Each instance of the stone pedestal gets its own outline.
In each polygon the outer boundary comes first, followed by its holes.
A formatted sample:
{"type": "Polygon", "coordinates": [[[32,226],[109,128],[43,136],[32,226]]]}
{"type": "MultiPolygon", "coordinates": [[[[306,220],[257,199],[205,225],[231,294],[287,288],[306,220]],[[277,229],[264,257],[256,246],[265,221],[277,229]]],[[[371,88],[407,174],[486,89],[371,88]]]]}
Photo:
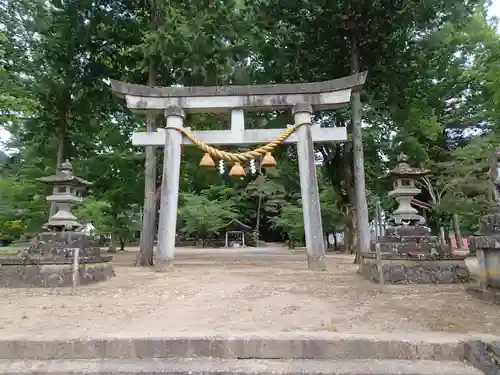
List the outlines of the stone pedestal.
{"type": "Polygon", "coordinates": [[[480,231],[484,235],[474,236],[469,242],[469,246],[476,255],[478,263],[478,277],[479,285],[474,287],[468,288],[469,292],[483,299],[500,305],[500,207],[495,207],[491,212],[481,218],[480,225],[480,231]]]}
{"type": "Polygon", "coordinates": [[[85,232],[63,231],[58,232],[43,232],[38,234],[34,239],[30,247],[30,252],[32,254],[32,260],[39,259],[49,258],[56,262],[65,262],[72,259],[76,248],[79,248],[79,262],[83,263],[88,262],[101,261],[100,248],[94,246],[89,236],[85,232]]]}
{"type": "Polygon", "coordinates": [[[385,236],[381,238],[377,244],[372,244],[372,251],[375,252],[378,245],[381,253],[399,254],[417,259],[426,256],[442,257],[446,255],[447,250],[439,241],[438,237],[430,235],[430,229],[423,225],[418,225],[414,226],[391,226],[386,229],[385,236]]]}

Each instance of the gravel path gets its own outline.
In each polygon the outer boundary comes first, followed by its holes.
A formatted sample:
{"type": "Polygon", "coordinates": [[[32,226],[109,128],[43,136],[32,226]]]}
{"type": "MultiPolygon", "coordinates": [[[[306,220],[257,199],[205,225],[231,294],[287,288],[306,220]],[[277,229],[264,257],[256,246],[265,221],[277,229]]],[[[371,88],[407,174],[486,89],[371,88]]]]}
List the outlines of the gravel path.
{"type": "Polygon", "coordinates": [[[500,308],[477,300],[465,293],[463,286],[379,286],[368,283],[358,276],[351,256],[337,255],[328,256],[328,272],[319,273],[307,271],[303,253],[292,254],[284,250],[264,249],[254,253],[250,249],[218,250],[183,249],[178,255],[176,268],[170,273],[154,273],[151,269],[130,267],[137,253],[130,251],[116,255],[116,278],[107,282],[79,288],[75,296],[67,289],[0,289],[0,329],[3,336],[19,335],[26,336],[62,337],[68,335],[132,334],[197,332],[258,331],[284,331],[295,330],[318,331],[344,331],[362,333],[382,331],[437,331],[500,334],[500,308]]]}

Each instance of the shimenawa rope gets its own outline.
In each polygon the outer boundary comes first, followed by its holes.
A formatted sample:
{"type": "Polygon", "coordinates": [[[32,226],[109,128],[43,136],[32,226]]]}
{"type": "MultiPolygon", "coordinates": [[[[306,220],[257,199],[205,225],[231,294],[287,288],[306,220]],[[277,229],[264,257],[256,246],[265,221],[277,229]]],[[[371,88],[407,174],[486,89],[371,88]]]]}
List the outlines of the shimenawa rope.
{"type": "Polygon", "coordinates": [[[200,140],[187,130],[183,128],[173,127],[169,127],[169,128],[178,130],[186,136],[192,143],[203,151],[207,153],[215,159],[236,162],[245,162],[262,157],[268,152],[270,152],[284,142],[289,137],[293,134],[293,132],[303,125],[310,125],[309,121],[302,123],[298,123],[289,128],[274,140],[260,147],[250,151],[239,153],[225,152],[227,151],[220,150],[205,143],[200,140]]]}

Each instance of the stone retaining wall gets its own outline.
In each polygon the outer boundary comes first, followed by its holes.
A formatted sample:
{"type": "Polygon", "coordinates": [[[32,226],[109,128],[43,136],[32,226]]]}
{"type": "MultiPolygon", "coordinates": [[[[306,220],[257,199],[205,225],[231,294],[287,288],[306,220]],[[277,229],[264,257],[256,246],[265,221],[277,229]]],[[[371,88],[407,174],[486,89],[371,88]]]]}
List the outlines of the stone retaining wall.
{"type": "Polygon", "coordinates": [[[379,264],[381,264],[383,278],[382,283],[387,284],[445,284],[466,283],[470,282],[470,275],[464,259],[430,260],[392,259],[386,259],[378,260],[371,255],[367,256],[363,255],[361,261],[358,272],[366,279],[375,283],[380,283],[380,279],[381,273],[379,269],[379,264]]]}
{"type": "MultiPolygon", "coordinates": [[[[0,265],[0,287],[22,288],[39,287],[67,287],[72,285],[72,275],[73,273],[71,264],[45,264],[41,265],[0,265]]],[[[79,284],[83,285],[96,282],[108,280],[115,275],[111,262],[101,262],[99,263],[88,263],[79,265],[79,284]]]]}

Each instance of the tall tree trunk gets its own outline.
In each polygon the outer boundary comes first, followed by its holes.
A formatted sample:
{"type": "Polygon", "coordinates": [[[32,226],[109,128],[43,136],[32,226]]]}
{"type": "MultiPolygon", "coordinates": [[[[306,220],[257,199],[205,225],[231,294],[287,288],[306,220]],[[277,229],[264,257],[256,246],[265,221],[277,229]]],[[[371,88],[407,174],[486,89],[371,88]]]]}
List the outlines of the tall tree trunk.
{"type": "Polygon", "coordinates": [[[347,253],[351,254],[356,251],[357,243],[357,229],[356,206],[356,191],[354,187],[353,162],[353,150],[351,146],[345,143],[344,152],[344,159],[345,181],[348,202],[348,213],[347,217],[348,221],[347,229],[348,235],[345,239],[347,245],[346,250],[347,253]]]}
{"type": "Polygon", "coordinates": [[[350,243],[350,239],[352,228],[352,221],[350,215],[351,215],[351,211],[349,210],[346,216],[345,220],[344,231],[343,252],[345,253],[349,253],[350,243]]]}
{"type": "Polygon", "coordinates": [[[378,229],[378,235],[377,240],[378,242],[383,235],[384,235],[384,231],[382,219],[382,211],[381,204],[380,200],[377,200],[377,210],[376,225],[378,229]]]}
{"type": "MultiPolygon", "coordinates": [[[[156,185],[156,167],[157,159],[155,146],[146,146],[145,153],[145,177],[143,217],[140,240],[140,250],[136,260],[136,266],[154,265],[154,244],[156,225],[157,212],[156,185]]],[[[155,1],[150,2],[151,17],[149,26],[151,30],[155,30],[160,22],[160,14],[158,8],[159,4],[155,1]]],[[[155,61],[151,58],[149,62],[148,81],[148,85],[151,87],[156,85],[156,79],[157,71],[155,61]]],[[[147,132],[152,132],[156,131],[158,115],[152,113],[147,115],[147,132]]]]}
{"type": "Polygon", "coordinates": [[[262,202],[262,194],[259,193],[258,200],[257,211],[256,216],[256,220],[255,231],[259,233],[260,223],[261,208],[262,202]]]}
{"type": "Polygon", "coordinates": [[[112,220],[110,244],[107,252],[114,253],[116,252],[117,242],[118,241],[117,236],[117,216],[115,215],[114,214],[112,220]]]}
{"type": "MultiPolygon", "coordinates": [[[[61,123],[59,125],[57,137],[57,145],[56,168],[56,173],[58,172],[60,168],[63,161],[64,153],[64,142],[66,126],[66,121],[61,119],[61,123]]],[[[50,212],[49,217],[53,216],[56,213],[57,207],[55,203],[56,202],[52,202],[50,206],[50,212]]]]}
{"type": "Polygon", "coordinates": [[[352,254],[355,252],[357,257],[357,249],[358,239],[357,220],[356,209],[352,209],[351,221],[350,242],[349,253],[352,254]]]}
{"type": "Polygon", "coordinates": [[[262,198],[262,193],[259,193],[258,200],[256,219],[256,223],[254,231],[254,235],[255,247],[259,247],[259,243],[260,219],[261,214],[262,198]]]}
{"type": "Polygon", "coordinates": [[[355,208],[350,208],[346,216],[346,223],[344,229],[344,253],[351,254],[355,252],[357,241],[356,218],[355,208]]]}
{"type": "MultiPolygon", "coordinates": [[[[368,210],[366,195],[363,147],[361,122],[362,120],[362,106],[360,92],[356,91],[351,94],[352,118],[352,134],[353,156],[354,181],[356,196],[356,220],[357,240],[356,263],[359,263],[359,256],[361,252],[368,252],[370,249],[370,234],[368,210]]],[[[360,73],[359,62],[359,49],[357,36],[353,34],[351,40],[351,70],[353,74],[360,73]]]]}
{"type": "Polygon", "coordinates": [[[64,123],[61,123],[61,124],[58,130],[57,141],[57,148],[56,167],[56,171],[58,171],[61,166],[64,154],[64,143],[65,127],[66,127],[64,123]]]}
{"type": "Polygon", "coordinates": [[[446,244],[446,235],[444,226],[440,226],[439,228],[440,234],[440,242],[444,244],[446,244]]]}
{"type": "MultiPolygon", "coordinates": [[[[156,154],[156,147],[152,146],[146,146],[145,155],[145,176],[144,199],[143,218],[140,239],[140,250],[136,260],[136,266],[140,266],[153,265],[154,261],[153,257],[156,222],[156,166],[157,159],[156,154]]],[[[147,114],[147,132],[153,132],[156,130],[156,115],[152,114],[147,114]]],[[[156,70],[152,61],[149,67],[149,77],[148,82],[149,86],[154,86],[156,81],[156,70]]]]}
{"type": "Polygon", "coordinates": [[[463,240],[460,227],[460,220],[458,214],[454,214],[453,217],[454,230],[457,246],[458,249],[462,249],[463,247],[463,240]]]}

